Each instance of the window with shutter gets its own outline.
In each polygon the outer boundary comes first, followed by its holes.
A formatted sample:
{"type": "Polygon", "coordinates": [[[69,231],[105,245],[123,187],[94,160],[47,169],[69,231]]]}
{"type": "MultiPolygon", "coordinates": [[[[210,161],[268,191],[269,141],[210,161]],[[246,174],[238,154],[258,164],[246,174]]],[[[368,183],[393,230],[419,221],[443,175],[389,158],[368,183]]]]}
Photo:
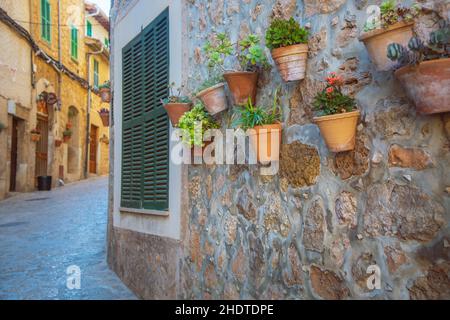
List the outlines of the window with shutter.
{"type": "Polygon", "coordinates": [[[78,59],[78,30],[76,27],[72,26],[71,29],[71,57],[76,60],[78,59]]]}
{"type": "Polygon", "coordinates": [[[50,43],[51,41],[51,8],[50,4],[48,0],[41,0],[41,37],[45,40],[50,43]]]}
{"type": "Polygon", "coordinates": [[[169,13],[167,9],[159,16],[123,49],[123,72],[122,131],[122,171],[121,206],[126,208],[156,210],[163,211],[168,210],[169,194],[169,122],[165,111],[159,100],[168,95],[169,69],[169,13]]]}

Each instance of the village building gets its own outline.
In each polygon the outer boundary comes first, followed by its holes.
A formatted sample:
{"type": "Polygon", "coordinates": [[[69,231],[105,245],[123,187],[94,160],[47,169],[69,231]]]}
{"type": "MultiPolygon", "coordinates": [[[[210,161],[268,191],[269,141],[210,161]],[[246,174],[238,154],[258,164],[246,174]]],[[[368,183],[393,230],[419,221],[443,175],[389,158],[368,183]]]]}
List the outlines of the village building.
{"type": "Polygon", "coordinates": [[[98,111],[105,109],[109,114],[109,103],[102,102],[99,89],[109,78],[109,18],[96,5],[80,0],[21,0],[12,2],[2,2],[0,9],[0,30],[4,40],[2,46],[8,50],[0,50],[0,124],[2,128],[0,134],[0,199],[4,198],[11,192],[26,192],[36,190],[38,177],[52,177],[52,186],[56,187],[62,183],[73,182],[92,176],[108,174],[109,168],[109,123],[103,123],[98,111]]]}
{"type": "MultiPolygon", "coordinates": [[[[450,294],[448,254],[449,190],[449,160],[450,119],[447,115],[420,115],[391,73],[376,70],[358,36],[367,18],[368,1],[254,0],[241,1],[115,0],[111,6],[111,73],[114,111],[111,133],[111,159],[108,240],[108,264],[140,298],[155,299],[413,299],[448,298],[450,294]],[[254,32],[265,46],[265,32],[274,17],[293,18],[309,30],[309,51],[305,80],[284,84],[266,48],[271,68],[261,71],[256,102],[257,106],[271,106],[275,89],[279,86],[283,113],[283,133],[279,172],[272,176],[261,176],[258,165],[176,165],[170,158],[172,127],[159,100],[168,96],[167,84],[174,82],[183,88],[183,94],[193,94],[207,77],[209,67],[202,47],[219,32],[225,32],[233,43],[254,32]],[[356,148],[350,152],[334,153],[329,151],[312,116],[312,100],[327,74],[335,70],[344,80],[345,90],[355,97],[362,114],[357,130],[356,148]],[[377,289],[368,285],[368,276],[376,278],[377,289]]],[[[421,5],[447,16],[449,8],[445,1],[421,1],[421,5]]],[[[229,103],[229,110],[217,116],[222,130],[228,128],[234,107],[229,103]]],[[[226,61],[226,68],[233,68],[233,62],[226,61]]]]}

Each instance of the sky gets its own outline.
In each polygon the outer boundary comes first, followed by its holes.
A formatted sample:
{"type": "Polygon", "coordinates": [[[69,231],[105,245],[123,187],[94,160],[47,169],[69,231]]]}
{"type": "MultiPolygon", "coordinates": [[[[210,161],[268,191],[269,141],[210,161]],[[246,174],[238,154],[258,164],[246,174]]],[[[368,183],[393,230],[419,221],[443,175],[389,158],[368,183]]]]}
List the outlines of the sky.
{"type": "Polygon", "coordinates": [[[111,0],[88,0],[92,3],[96,4],[108,15],[109,15],[110,5],[111,0]]]}

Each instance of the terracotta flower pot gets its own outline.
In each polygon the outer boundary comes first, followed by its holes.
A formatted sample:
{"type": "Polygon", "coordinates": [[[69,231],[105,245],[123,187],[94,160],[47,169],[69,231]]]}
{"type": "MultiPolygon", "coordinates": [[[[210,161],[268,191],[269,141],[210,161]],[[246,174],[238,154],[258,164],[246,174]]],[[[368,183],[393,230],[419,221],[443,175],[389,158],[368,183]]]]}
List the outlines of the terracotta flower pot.
{"type": "Polygon", "coordinates": [[[36,142],[40,141],[41,136],[40,134],[32,133],[31,134],[31,140],[32,142],[36,142]]]}
{"type": "Polygon", "coordinates": [[[68,143],[70,141],[71,137],[72,136],[63,136],[63,141],[64,143],[68,143]]]}
{"type": "Polygon", "coordinates": [[[317,117],[314,118],[314,122],[318,125],[322,136],[326,143],[330,151],[335,153],[353,150],[355,147],[356,128],[360,114],[360,110],[349,112],[325,116],[317,117]]]}
{"type": "Polygon", "coordinates": [[[169,103],[165,105],[164,104],[164,108],[168,114],[172,124],[174,127],[178,126],[179,119],[187,112],[191,110],[191,103],[169,103]]]}
{"type": "Polygon", "coordinates": [[[300,80],[305,78],[306,70],[306,64],[308,52],[308,44],[297,44],[289,46],[278,48],[272,50],[272,57],[276,64],[283,80],[287,82],[300,80]]]}
{"type": "Polygon", "coordinates": [[[225,83],[219,83],[219,84],[201,91],[197,94],[197,98],[199,98],[204,104],[207,111],[212,115],[217,114],[227,109],[227,104],[225,92],[225,83]]]}
{"type": "Polygon", "coordinates": [[[396,63],[392,61],[387,57],[387,48],[390,43],[398,43],[406,47],[413,34],[413,22],[405,23],[407,22],[399,22],[384,29],[378,29],[365,33],[358,38],[364,43],[368,51],[370,58],[378,70],[383,71],[390,70],[396,63]]]}
{"type": "Polygon", "coordinates": [[[407,96],[415,105],[418,112],[422,114],[433,114],[437,113],[450,112],[450,58],[425,61],[416,66],[412,65],[406,66],[399,69],[395,72],[395,76],[399,80],[405,91],[407,96]]]}
{"type": "Polygon", "coordinates": [[[102,123],[104,127],[109,127],[109,113],[99,113],[100,117],[101,117],[102,123]]]}
{"type": "Polygon", "coordinates": [[[256,102],[256,98],[258,77],[259,76],[257,72],[229,72],[224,74],[224,77],[227,82],[230,91],[233,97],[233,100],[236,105],[245,105],[248,101],[249,96],[254,104],[256,102]]]}
{"type": "Polygon", "coordinates": [[[253,128],[254,132],[249,134],[250,145],[256,153],[258,161],[263,164],[266,164],[272,161],[279,161],[280,148],[282,137],[282,124],[277,123],[275,124],[256,126],[253,128]],[[272,133],[277,134],[279,138],[276,142],[276,144],[274,147],[274,153],[272,153],[272,133]]]}
{"type": "Polygon", "coordinates": [[[100,94],[102,102],[109,103],[110,103],[111,99],[111,93],[110,88],[103,88],[101,89],[100,90],[100,94]]]}

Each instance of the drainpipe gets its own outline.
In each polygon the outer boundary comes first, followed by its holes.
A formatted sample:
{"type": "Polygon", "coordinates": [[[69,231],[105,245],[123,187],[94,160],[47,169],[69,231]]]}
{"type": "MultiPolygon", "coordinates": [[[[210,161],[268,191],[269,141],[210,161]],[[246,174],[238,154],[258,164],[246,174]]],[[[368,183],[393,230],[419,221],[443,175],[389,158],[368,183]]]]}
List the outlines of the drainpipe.
{"type": "MultiPolygon", "coordinates": [[[[61,36],[61,2],[62,1],[58,0],[58,60],[59,64],[58,73],[58,94],[59,100],[57,103],[57,107],[60,112],[62,108],[62,96],[61,98],[62,91],[62,87],[61,89],[62,83],[62,76],[61,72],[62,60],[61,36]]],[[[57,117],[55,117],[55,120],[57,120],[57,117]]]]}
{"type": "Polygon", "coordinates": [[[87,179],[88,177],[89,155],[90,135],[90,123],[91,101],[92,103],[91,96],[92,91],[91,82],[91,56],[95,55],[99,55],[103,53],[104,47],[102,46],[100,51],[87,53],[86,57],[87,61],[87,79],[88,85],[87,104],[86,127],[85,153],[84,174],[84,178],[87,179]]]}

